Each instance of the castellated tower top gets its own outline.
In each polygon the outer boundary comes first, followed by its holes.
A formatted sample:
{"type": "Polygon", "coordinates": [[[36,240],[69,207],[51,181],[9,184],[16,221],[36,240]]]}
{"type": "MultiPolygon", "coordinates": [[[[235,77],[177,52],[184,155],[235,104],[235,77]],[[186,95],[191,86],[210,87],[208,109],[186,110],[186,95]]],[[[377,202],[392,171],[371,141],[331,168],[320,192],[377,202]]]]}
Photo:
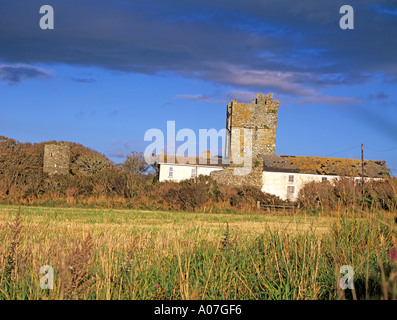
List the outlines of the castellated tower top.
{"type": "Polygon", "coordinates": [[[256,98],[250,103],[239,103],[234,99],[227,105],[227,118],[226,129],[229,135],[226,141],[226,151],[225,156],[232,160],[233,154],[243,156],[244,153],[251,152],[253,159],[259,155],[270,154],[275,154],[276,133],[279,102],[278,100],[273,100],[273,96],[271,92],[265,96],[260,93],[258,93],[256,98]],[[244,129],[251,129],[252,135],[252,151],[244,150],[244,129]]]}
{"type": "Polygon", "coordinates": [[[254,102],[255,100],[255,104],[266,104],[264,105],[271,104],[273,101],[273,95],[274,94],[270,93],[265,97],[260,93],[258,93],[257,96],[257,98],[252,101],[254,102]]]}

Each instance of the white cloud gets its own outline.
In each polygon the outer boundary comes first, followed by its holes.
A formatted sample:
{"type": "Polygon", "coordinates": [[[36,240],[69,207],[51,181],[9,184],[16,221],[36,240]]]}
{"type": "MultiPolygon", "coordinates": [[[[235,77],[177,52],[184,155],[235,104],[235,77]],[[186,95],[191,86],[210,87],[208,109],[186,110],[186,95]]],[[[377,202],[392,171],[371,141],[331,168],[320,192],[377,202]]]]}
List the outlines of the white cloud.
{"type": "Polygon", "coordinates": [[[206,95],[200,94],[195,95],[189,94],[181,94],[176,96],[175,95],[175,99],[193,100],[203,102],[210,102],[212,98],[206,95]]]}

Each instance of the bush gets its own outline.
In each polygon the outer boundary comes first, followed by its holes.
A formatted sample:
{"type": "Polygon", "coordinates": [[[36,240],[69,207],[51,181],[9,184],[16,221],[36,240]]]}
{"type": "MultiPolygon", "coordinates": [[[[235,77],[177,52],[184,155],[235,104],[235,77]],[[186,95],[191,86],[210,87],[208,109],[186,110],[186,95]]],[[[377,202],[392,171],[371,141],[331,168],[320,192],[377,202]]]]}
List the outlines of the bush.
{"type": "Polygon", "coordinates": [[[194,210],[200,207],[206,203],[208,199],[208,195],[206,186],[202,182],[197,184],[189,185],[183,185],[179,191],[178,199],[180,206],[182,210],[194,210]]]}
{"type": "Polygon", "coordinates": [[[397,210],[397,182],[396,178],[389,178],[381,180],[373,180],[364,182],[364,195],[361,182],[352,178],[342,178],[331,182],[327,181],[323,182],[311,182],[305,185],[300,191],[298,195],[298,203],[303,207],[309,209],[316,209],[320,208],[330,210],[336,210],[341,207],[356,208],[363,208],[368,210],[377,209],[381,209],[390,211],[397,210]]]}
{"type": "MultiPolygon", "coordinates": [[[[0,136],[0,202],[14,204],[80,205],[93,207],[97,206],[106,207],[119,206],[134,208],[173,210],[202,210],[206,211],[255,210],[257,202],[269,205],[288,204],[276,196],[264,193],[258,188],[250,186],[241,186],[237,187],[221,185],[210,176],[201,176],[178,183],[172,182],[158,182],[152,174],[141,174],[147,170],[142,154],[134,152],[123,165],[115,165],[102,154],[78,144],[70,143],[70,174],[50,176],[43,172],[43,163],[44,143],[36,144],[20,143],[15,140],[0,136]]],[[[342,207],[354,208],[377,209],[397,211],[397,180],[393,178],[365,182],[363,197],[360,181],[344,178],[334,181],[314,182],[306,184],[301,190],[298,196],[298,203],[303,207],[314,212],[322,210],[337,210],[342,207]]]]}

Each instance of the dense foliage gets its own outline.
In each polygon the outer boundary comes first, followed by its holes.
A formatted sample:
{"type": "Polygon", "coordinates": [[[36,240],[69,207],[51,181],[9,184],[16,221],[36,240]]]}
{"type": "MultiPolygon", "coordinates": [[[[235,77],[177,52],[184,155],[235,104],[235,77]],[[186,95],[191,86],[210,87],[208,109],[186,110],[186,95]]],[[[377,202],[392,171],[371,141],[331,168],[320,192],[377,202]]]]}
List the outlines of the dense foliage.
{"type": "MultiPolygon", "coordinates": [[[[27,143],[20,143],[15,140],[0,136],[0,203],[16,204],[72,205],[177,210],[204,210],[255,209],[258,201],[267,204],[277,204],[284,203],[278,197],[263,193],[258,189],[251,187],[233,187],[220,185],[209,177],[201,176],[195,179],[187,180],[181,183],[169,182],[158,182],[156,174],[149,172],[150,167],[145,161],[142,153],[132,152],[122,164],[114,164],[102,154],[76,143],[67,143],[70,148],[70,169],[67,175],[49,175],[43,172],[43,165],[44,143],[31,144],[27,143]]],[[[153,165],[153,173],[158,169],[153,165]]]]}
{"type": "Polygon", "coordinates": [[[312,182],[305,185],[300,191],[298,197],[298,203],[303,207],[318,210],[336,211],[340,208],[353,208],[369,210],[376,210],[397,211],[397,178],[388,177],[387,179],[366,181],[363,186],[360,180],[355,180],[352,178],[341,178],[332,182],[327,181],[321,182],[312,182]]]}

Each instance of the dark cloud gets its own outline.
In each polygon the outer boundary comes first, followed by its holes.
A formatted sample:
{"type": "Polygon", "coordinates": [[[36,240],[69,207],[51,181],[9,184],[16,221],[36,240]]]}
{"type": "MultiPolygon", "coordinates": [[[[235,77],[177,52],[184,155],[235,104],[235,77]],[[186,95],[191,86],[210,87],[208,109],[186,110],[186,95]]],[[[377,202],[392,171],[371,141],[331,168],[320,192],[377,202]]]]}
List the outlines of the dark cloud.
{"type": "Polygon", "coordinates": [[[55,13],[55,30],[43,30],[39,28],[39,9],[42,4],[39,0],[20,0],[1,3],[0,42],[2,46],[0,59],[9,63],[57,63],[101,67],[113,70],[151,74],[170,72],[186,77],[197,78],[253,91],[271,90],[280,93],[317,97],[325,87],[367,82],[375,72],[393,80],[397,75],[397,66],[395,62],[397,40],[392,31],[397,29],[397,21],[392,13],[397,7],[394,1],[382,0],[375,8],[372,0],[353,0],[349,2],[355,10],[355,30],[343,30],[339,29],[339,9],[345,2],[338,0],[279,1],[275,0],[260,1],[254,0],[235,1],[213,0],[189,1],[175,0],[149,1],[105,0],[69,1],[52,0],[55,13]]]}
{"type": "Polygon", "coordinates": [[[41,79],[48,78],[51,76],[52,72],[39,67],[22,64],[8,65],[0,64],[0,79],[4,80],[10,85],[15,85],[19,83],[23,80],[28,79],[40,78],[41,79]]]}
{"type": "Polygon", "coordinates": [[[369,94],[368,97],[369,100],[383,100],[388,98],[389,96],[389,95],[383,92],[379,92],[375,94],[369,94]]]}

